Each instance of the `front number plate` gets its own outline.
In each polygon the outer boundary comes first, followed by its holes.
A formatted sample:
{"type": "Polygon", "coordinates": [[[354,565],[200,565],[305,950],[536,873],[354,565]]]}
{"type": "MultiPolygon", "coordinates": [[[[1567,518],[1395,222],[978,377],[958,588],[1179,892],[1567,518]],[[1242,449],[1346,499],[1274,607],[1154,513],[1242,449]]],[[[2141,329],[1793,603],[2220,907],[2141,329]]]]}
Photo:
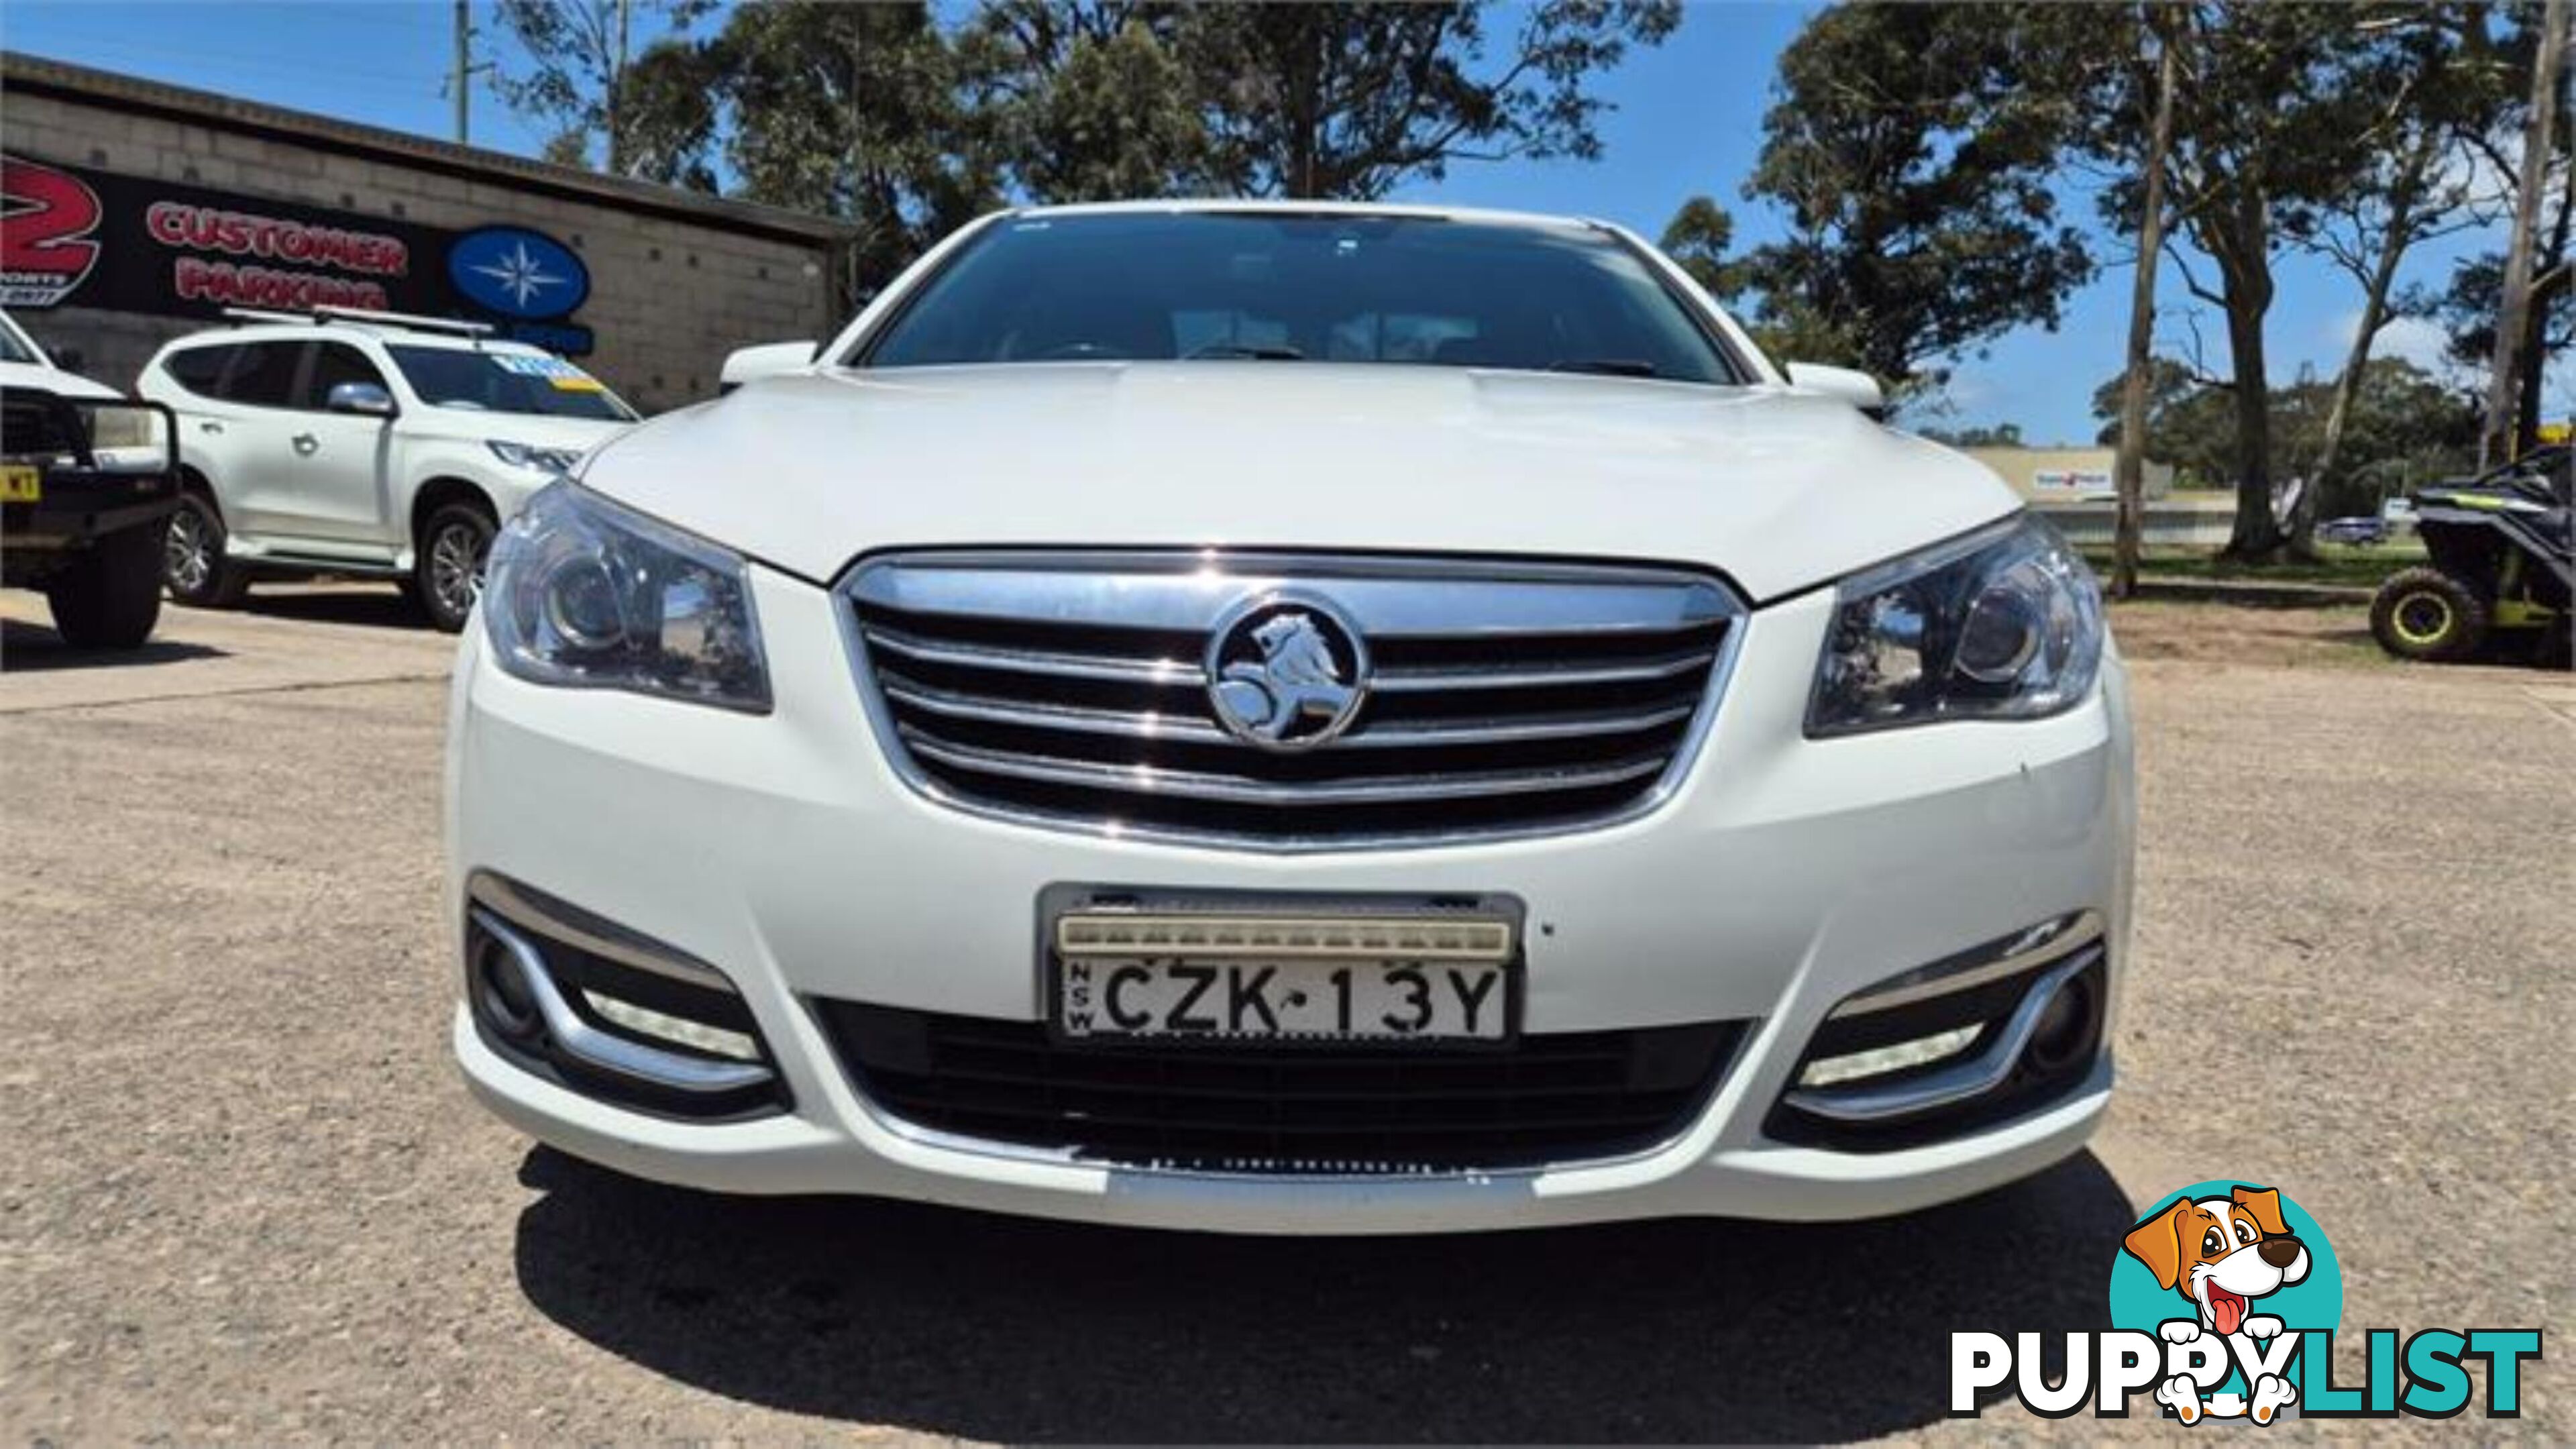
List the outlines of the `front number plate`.
{"type": "Polygon", "coordinates": [[[36,467],[20,464],[0,464],[0,502],[19,503],[31,503],[41,501],[41,474],[36,467]]]}
{"type": "Polygon", "coordinates": [[[1292,1041],[1504,1041],[1510,1030],[1510,974],[1502,964],[1456,962],[1127,958],[1067,959],[1057,973],[1056,1025],[1061,1036],[1073,1039],[1211,1038],[1292,1041]]]}
{"type": "Polygon", "coordinates": [[[1073,909],[1051,916],[1049,1021],[1059,1039],[1083,1041],[1206,1039],[1242,1043],[1314,1044],[1388,1042],[1498,1044],[1511,1040],[1519,1022],[1517,913],[1508,903],[1492,909],[1373,910],[1347,914],[1249,909],[1073,909]]]}

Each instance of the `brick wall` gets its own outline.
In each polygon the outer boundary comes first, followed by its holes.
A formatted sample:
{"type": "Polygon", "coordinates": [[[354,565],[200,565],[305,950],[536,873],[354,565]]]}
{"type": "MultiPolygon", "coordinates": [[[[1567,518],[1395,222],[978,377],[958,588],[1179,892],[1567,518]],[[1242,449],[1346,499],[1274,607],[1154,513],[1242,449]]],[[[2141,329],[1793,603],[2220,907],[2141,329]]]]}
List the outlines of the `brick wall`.
{"type": "MultiPolygon", "coordinates": [[[[486,180],[219,127],[135,114],[88,101],[15,91],[0,99],[0,136],[12,152],[64,163],[460,230],[497,222],[528,226],[558,238],[584,257],[593,290],[576,320],[594,329],[598,350],[581,363],[647,414],[713,396],[724,353],[748,344],[829,335],[841,322],[831,311],[827,245],[760,235],[711,216],[703,222],[533,189],[500,172],[486,180]]],[[[79,351],[86,374],[122,388],[163,341],[206,328],[203,321],[67,307],[14,314],[42,344],[79,351]]]]}

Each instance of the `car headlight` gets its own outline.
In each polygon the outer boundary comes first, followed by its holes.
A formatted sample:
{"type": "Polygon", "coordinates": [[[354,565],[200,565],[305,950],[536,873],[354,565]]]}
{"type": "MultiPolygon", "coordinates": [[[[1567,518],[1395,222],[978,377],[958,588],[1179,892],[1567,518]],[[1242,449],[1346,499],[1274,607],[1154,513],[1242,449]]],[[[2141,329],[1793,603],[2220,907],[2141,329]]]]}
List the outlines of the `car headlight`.
{"type": "Polygon", "coordinates": [[[1860,573],[1841,582],[1807,716],[1806,734],[1821,737],[1948,719],[2031,719],[2064,712],[2086,697],[2098,670],[2106,630],[2099,588],[2088,566],[2047,523],[2026,514],[2003,524],[1860,573]]]}
{"type": "Polygon", "coordinates": [[[768,712],[771,697],[756,614],[741,556],[608,501],[568,481],[546,487],[501,531],[491,548],[481,606],[495,660],[507,673],[541,684],[619,689],[753,712],[768,712]]]}
{"type": "Polygon", "coordinates": [[[504,440],[487,440],[487,447],[503,464],[550,473],[569,474],[579,462],[581,455],[578,450],[530,445],[504,440]]]}

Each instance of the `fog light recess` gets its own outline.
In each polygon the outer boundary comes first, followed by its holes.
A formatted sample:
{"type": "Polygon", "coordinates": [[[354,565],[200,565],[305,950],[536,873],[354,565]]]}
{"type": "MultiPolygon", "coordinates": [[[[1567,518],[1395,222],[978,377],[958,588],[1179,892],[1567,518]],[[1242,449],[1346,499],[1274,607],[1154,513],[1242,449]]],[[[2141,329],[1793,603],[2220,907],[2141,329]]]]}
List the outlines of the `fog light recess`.
{"type": "Polygon", "coordinates": [[[702,962],[515,883],[479,874],[470,880],[465,940],[468,1002],[488,1044],[521,1066],[589,1096],[661,1115],[700,1120],[725,1120],[780,1111],[793,1105],[747,1003],[720,972],[702,962]]]}
{"type": "Polygon", "coordinates": [[[1889,1150],[1959,1135],[2044,1106],[2086,1079],[2099,1052],[2108,967],[2098,917],[2078,912],[1886,979],[1835,1004],[1814,1031],[1789,1086],[1765,1121],[1765,1133],[1781,1141],[1857,1151],[1889,1150]]]}

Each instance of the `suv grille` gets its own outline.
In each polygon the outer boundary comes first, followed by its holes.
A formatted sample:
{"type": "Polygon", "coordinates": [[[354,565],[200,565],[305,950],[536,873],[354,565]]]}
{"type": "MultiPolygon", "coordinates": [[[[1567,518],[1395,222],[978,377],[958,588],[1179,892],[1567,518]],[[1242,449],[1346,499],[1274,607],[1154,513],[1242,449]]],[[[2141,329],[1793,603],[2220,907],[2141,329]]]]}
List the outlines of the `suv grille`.
{"type": "Polygon", "coordinates": [[[1606,822],[1649,807],[1687,764],[1742,605],[1713,578],[1674,570],[1487,562],[1144,553],[1112,555],[984,552],[899,554],[865,563],[845,585],[866,687],[896,765],[919,789],[959,807],[1074,828],[1234,842],[1270,849],[1339,848],[1562,830],[1606,822]],[[1327,603],[1363,644],[1370,663],[1365,700],[1338,738],[1292,753],[1250,744],[1220,724],[1206,674],[1211,636],[1239,605],[1281,591],[1327,603]]]}
{"type": "Polygon", "coordinates": [[[1042,1024],[934,1014],[826,1000],[818,1002],[821,1018],[859,1088],[885,1111],[914,1125],[992,1143],[1074,1155],[1078,1160],[1160,1169],[1310,1175],[1384,1175],[1505,1169],[1605,1159],[1651,1149],[1679,1135],[1705,1105],[1741,1040],[1744,1022],[1719,1022],[1622,1031],[1529,1035],[1503,1049],[1434,1051],[1402,1047],[1247,1047],[1217,1042],[1148,1046],[1058,1045],[1042,1024]]]}

